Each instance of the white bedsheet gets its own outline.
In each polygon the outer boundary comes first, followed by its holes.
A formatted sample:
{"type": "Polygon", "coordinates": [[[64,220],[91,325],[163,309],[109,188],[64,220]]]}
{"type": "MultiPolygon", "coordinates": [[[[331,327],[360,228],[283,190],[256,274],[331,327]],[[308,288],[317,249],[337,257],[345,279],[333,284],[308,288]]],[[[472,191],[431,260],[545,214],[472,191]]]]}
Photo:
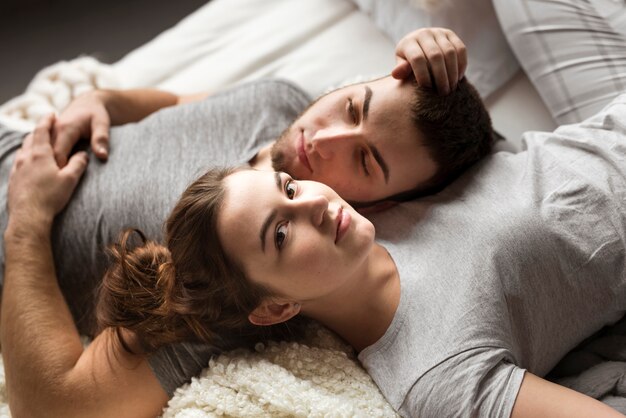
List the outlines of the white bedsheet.
{"type": "MultiPolygon", "coordinates": [[[[237,83],[267,77],[279,77],[293,81],[304,88],[314,98],[329,89],[346,83],[389,74],[395,63],[395,45],[378,27],[349,0],[213,0],[176,25],[113,65],[123,87],[154,86],[179,93],[189,93],[201,91],[215,91],[237,83]]],[[[498,91],[486,98],[497,130],[515,143],[525,130],[553,130],[555,125],[539,96],[524,74],[520,72],[517,76],[498,91]]]]}
{"type": "Polygon", "coordinates": [[[241,82],[267,77],[279,77],[295,81],[314,97],[356,75],[371,77],[384,75],[389,72],[395,62],[393,54],[394,46],[349,0],[310,0],[304,1],[282,0],[213,0],[182,21],[176,26],[129,54],[114,65],[124,87],[154,86],[180,93],[189,93],[203,90],[214,91],[241,82]]]}
{"type": "MultiPolygon", "coordinates": [[[[395,63],[393,42],[349,0],[212,0],[170,29],[130,53],[113,65],[95,65],[84,58],[56,64],[41,71],[22,95],[0,106],[0,122],[16,129],[29,130],[40,117],[52,111],[60,112],[69,100],[89,88],[120,88],[155,87],[182,94],[203,91],[216,91],[242,82],[268,77],[288,79],[303,87],[313,98],[336,86],[388,74],[395,63]]],[[[486,99],[496,129],[511,141],[509,149],[515,149],[522,132],[529,130],[552,130],[555,125],[537,93],[524,74],[520,72],[515,78],[486,99]]]]}

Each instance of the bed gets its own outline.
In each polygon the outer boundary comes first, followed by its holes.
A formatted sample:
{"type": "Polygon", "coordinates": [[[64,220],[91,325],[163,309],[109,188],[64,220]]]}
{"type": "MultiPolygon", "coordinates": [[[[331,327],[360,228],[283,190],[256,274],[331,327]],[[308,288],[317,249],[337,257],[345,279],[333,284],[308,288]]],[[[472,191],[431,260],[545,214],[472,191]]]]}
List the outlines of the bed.
{"type": "MultiPolygon", "coordinates": [[[[213,0],[174,26],[112,65],[105,65],[88,56],[55,64],[38,73],[22,95],[0,106],[0,122],[26,131],[44,114],[62,109],[75,96],[94,87],[105,88],[155,87],[181,94],[202,91],[216,91],[240,83],[267,77],[287,79],[301,85],[313,98],[339,85],[388,74],[394,64],[394,45],[403,34],[420,26],[445,26],[453,28],[468,45],[470,64],[467,75],[485,99],[497,130],[508,139],[498,144],[499,149],[516,150],[522,132],[529,130],[553,130],[555,124],[532,85],[520,69],[500,30],[490,1],[434,0],[213,0]]],[[[326,330],[313,325],[309,330],[306,343],[274,343],[257,346],[254,351],[241,350],[215,358],[200,377],[179,389],[164,411],[163,417],[248,416],[396,416],[354,357],[352,350],[326,330]]],[[[615,327],[568,357],[567,362],[553,377],[561,382],[626,410],[626,325],[615,327]],[[579,373],[592,371],[592,378],[579,373]]],[[[0,374],[0,416],[8,416],[4,377],[0,374]]]]}

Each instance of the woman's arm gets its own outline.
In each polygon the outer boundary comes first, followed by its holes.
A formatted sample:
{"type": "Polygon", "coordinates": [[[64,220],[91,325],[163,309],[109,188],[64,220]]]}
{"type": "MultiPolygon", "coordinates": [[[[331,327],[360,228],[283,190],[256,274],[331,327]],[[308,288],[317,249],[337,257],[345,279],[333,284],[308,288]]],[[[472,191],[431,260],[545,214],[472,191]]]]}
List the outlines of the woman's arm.
{"type": "Polygon", "coordinates": [[[180,96],[167,92],[154,89],[134,89],[132,90],[97,90],[86,93],[76,98],[59,116],[54,126],[54,151],[57,162],[61,167],[66,164],[71,150],[81,137],[89,138],[92,150],[99,159],[104,160],[108,157],[109,137],[109,127],[138,121],[160,109],[178,104],[201,100],[207,97],[208,93],[180,96]]]}
{"type": "Polygon", "coordinates": [[[537,417],[570,418],[586,418],[590,417],[599,418],[625,417],[622,414],[597,400],[570,389],[548,381],[526,372],[512,412],[511,418],[533,418],[537,417]]]}
{"type": "Polygon", "coordinates": [[[62,416],[67,417],[85,417],[98,416],[137,417],[158,415],[167,401],[167,396],[144,359],[127,353],[120,347],[110,330],[101,333],[87,349],[83,349],[67,305],[57,283],[50,242],[50,233],[54,216],[64,207],[84,170],[88,161],[84,153],[75,154],[64,168],[59,169],[54,160],[49,134],[52,119],[47,117],[25,141],[16,158],[9,184],[9,222],[5,235],[5,275],[0,320],[0,335],[10,409],[14,417],[62,416]]]}

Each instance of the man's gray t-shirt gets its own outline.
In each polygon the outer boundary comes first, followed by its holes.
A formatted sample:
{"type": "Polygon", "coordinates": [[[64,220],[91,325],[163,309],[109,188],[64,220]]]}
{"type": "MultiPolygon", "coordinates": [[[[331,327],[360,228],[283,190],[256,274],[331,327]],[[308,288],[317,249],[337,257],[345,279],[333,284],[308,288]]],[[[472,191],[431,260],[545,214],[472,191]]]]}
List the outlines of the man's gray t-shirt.
{"type": "Polygon", "coordinates": [[[389,251],[397,266],[401,282],[401,298],[394,319],[383,337],[358,356],[392,406],[405,415],[425,418],[460,416],[509,417],[526,370],[543,377],[572,348],[598,330],[624,316],[626,305],[626,95],[621,95],[598,115],[579,124],[560,127],[553,133],[527,133],[524,138],[526,151],[517,154],[501,153],[489,157],[439,195],[408,203],[371,216],[377,231],[377,240],[389,251]]]}
{"type": "MultiPolygon", "coordinates": [[[[52,241],[58,280],[74,316],[83,332],[89,330],[93,320],[94,292],[107,265],[104,248],[115,241],[122,230],[129,227],[140,228],[149,238],[161,240],[163,223],[184,189],[209,168],[246,164],[264,146],[275,140],[306,107],[310,100],[304,92],[290,83],[276,80],[264,80],[240,86],[210,97],[200,102],[163,109],[136,123],[112,128],[110,134],[110,153],[108,162],[103,163],[91,156],[88,167],[69,204],[55,222],[52,241]]],[[[156,356],[151,363],[161,381],[170,393],[181,383],[180,372],[175,380],[170,374],[184,369],[188,372],[208,363],[205,351],[177,365],[161,364],[166,361],[175,363],[177,359],[156,356]]],[[[20,145],[23,136],[0,128],[0,205],[6,207],[7,180],[14,157],[14,152],[20,145]]],[[[7,222],[7,214],[5,209],[0,215],[0,226],[3,232],[7,222]]],[[[0,239],[2,262],[4,255],[3,243],[0,239]]]]}

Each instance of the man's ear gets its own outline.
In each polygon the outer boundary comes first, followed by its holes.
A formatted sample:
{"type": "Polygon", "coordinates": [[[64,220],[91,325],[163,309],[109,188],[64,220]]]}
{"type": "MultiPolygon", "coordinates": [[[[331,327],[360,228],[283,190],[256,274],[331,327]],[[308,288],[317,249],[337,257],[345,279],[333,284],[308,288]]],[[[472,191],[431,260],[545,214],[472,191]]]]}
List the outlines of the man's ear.
{"type": "Polygon", "coordinates": [[[249,321],[254,325],[267,326],[285,322],[297,315],[300,311],[301,307],[298,303],[288,302],[283,303],[271,300],[264,300],[261,304],[250,313],[248,317],[249,321]]]}
{"type": "Polygon", "coordinates": [[[380,201],[371,205],[366,206],[357,208],[357,210],[360,214],[364,215],[372,213],[375,213],[389,209],[397,205],[398,202],[390,200],[383,200],[385,201],[380,201]]]}

